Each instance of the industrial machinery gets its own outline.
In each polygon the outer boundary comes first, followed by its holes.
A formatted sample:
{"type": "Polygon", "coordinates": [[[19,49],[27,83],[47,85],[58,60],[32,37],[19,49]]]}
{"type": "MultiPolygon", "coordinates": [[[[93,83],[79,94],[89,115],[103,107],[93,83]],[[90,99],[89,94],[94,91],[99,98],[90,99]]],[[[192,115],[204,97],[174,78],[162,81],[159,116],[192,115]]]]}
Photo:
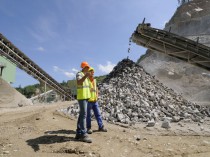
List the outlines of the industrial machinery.
{"type": "Polygon", "coordinates": [[[150,23],[144,23],[145,19],[144,19],[142,24],[139,24],[134,32],[131,37],[131,40],[138,45],[148,48],[148,49],[164,53],[168,55],[172,56],[196,65],[205,69],[210,70],[210,47],[204,45],[199,43],[199,36],[196,41],[191,40],[187,38],[174,34],[169,31],[161,30],[156,28],[152,28],[150,23]]]}
{"type": "Polygon", "coordinates": [[[5,57],[5,58],[9,60],[27,73],[39,81],[44,83],[53,89],[66,100],[71,100],[72,98],[71,94],[68,92],[55,80],[41,68],[28,57],[16,47],[5,37],[1,34],[0,35],[0,55],[5,57]]]}

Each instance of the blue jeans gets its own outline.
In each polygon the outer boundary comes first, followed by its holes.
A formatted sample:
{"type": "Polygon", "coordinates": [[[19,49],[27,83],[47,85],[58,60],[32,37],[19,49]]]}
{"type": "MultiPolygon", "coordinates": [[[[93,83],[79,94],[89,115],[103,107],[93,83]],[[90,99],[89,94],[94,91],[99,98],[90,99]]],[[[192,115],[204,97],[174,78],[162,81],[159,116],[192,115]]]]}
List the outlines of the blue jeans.
{"type": "Polygon", "coordinates": [[[87,128],[91,128],[91,109],[93,109],[95,117],[97,121],[99,128],[102,128],[103,126],[103,124],[99,108],[98,102],[88,102],[87,109],[87,118],[86,120],[87,124],[87,128]]]}
{"type": "Polygon", "coordinates": [[[87,108],[87,103],[88,103],[87,99],[83,100],[78,100],[80,111],[79,110],[79,115],[77,123],[77,127],[76,134],[78,134],[82,135],[86,134],[86,127],[85,129],[86,124],[87,108]]]}

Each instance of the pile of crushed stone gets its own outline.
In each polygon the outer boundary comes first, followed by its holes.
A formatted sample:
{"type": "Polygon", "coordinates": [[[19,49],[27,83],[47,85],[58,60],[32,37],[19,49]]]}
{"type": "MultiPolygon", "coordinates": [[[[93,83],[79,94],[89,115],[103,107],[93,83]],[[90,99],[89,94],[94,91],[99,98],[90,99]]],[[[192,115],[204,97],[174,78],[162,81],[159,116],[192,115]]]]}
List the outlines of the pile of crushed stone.
{"type": "Polygon", "coordinates": [[[0,108],[4,108],[19,107],[31,105],[33,105],[33,104],[30,99],[28,99],[23,95],[20,93],[15,89],[10,86],[11,85],[6,82],[6,81],[1,78],[0,79],[0,108]]]}
{"type": "MultiPolygon", "coordinates": [[[[144,70],[141,66],[128,59],[124,59],[116,65],[112,71],[104,80],[99,86],[99,100],[100,107],[102,114],[103,119],[109,122],[118,122],[127,124],[134,123],[139,123],[146,122],[152,126],[158,121],[165,121],[178,122],[182,120],[189,121],[200,122],[204,122],[205,118],[210,116],[210,108],[204,106],[200,106],[185,99],[180,95],[176,93],[171,89],[166,87],[152,76],[146,72],[144,70]]],[[[73,105],[75,106],[70,106],[66,111],[72,115],[78,115],[79,108],[77,104],[73,105]]]]}

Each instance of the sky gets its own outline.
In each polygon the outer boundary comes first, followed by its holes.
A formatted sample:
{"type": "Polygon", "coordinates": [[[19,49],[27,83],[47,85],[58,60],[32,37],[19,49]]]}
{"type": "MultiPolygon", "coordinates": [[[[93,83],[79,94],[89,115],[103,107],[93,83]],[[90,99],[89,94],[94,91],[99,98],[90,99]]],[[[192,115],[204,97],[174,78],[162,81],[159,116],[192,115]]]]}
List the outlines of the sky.
{"type": "MultiPolygon", "coordinates": [[[[178,6],[178,0],[0,0],[0,32],[20,50],[46,72],[58,82],[68,81],[75,78],[76,73],[81,70],[80,66],[81,62],[86,61],[95,69],[95,76],[99,76],[108,74],[118,62],[127,57],[136,62],[141,55],[145,54],[146,49],[131,42],[130,53],[128,53],[129,43],[129,39],[140,22],[141,24],[145,17],[145,22],[150,23],[152,27],[160,29],[164,28],[166,22],[168,22],[175,12],[178,6]]],[[[16,75],[16,81],[11,85],[14,87],[23,87],[35,84],[39,82],[22,70],[17,68],[16,75]]]]}

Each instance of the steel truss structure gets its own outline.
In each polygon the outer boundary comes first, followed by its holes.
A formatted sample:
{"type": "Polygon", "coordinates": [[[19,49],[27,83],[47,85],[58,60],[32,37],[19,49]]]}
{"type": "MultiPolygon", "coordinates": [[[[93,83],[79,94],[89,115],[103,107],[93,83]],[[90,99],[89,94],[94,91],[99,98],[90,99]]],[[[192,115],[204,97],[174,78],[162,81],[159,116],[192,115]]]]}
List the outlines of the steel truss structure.
{"type": "Polygon", "coordinates": [[[204,45],[199,43],[199,38],[197,38],[197,42],[178,35],[171,33],[170,30],[168,31],[152,28],[150,24],[146,23],[142,22],[144,23],[138,25],[135,32],[131,35],[131,40],[138,45],[145,47],[151,50],[161,52],[166,54],[180,59],[196,65],[206,69],[210,71],[210,47],[204,45]]]}
{"type": "Polygon", "coordinates": [[[16,47],[5,37],[1,34],[0,35],[0,55],[5,57],[5,58],[9,60],[13,63],[19,68],[23,70],[28,74],[35,78],[37,80],[46,84],[53,89],[66,100],[72,100],[72,98],[71,94],[66,91],[65,90],[61,85],[48,74],[41,68],[28,57],[16,47]]]}

